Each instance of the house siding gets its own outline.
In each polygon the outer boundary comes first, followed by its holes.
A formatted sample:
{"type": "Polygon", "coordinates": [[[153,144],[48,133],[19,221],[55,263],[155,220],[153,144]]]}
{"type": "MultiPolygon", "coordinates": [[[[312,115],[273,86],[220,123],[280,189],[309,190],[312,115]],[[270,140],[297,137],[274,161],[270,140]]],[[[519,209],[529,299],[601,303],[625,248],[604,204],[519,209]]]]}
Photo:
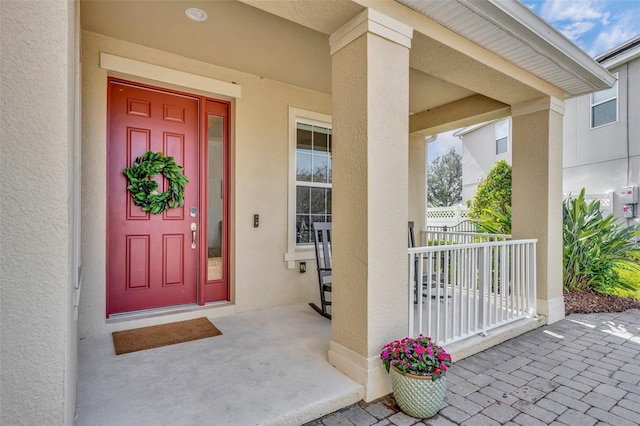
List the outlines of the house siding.
{"type": "Polygon", "coordinates": [[[619,189],[626,185],[640,185],[640,99],[637,95],[640,91],[640,59],[636,59],[609,70],[618,74],[618,121],[598,128],[590,129],[590,94],[566,100],[563,158],[563,193],[577,194],[584,187],[587,193],[614,193],[614,214],[622,221],[622,205],[619,198],[619,189]]]}
{"type": "MultiPolygon", "coordinates": [[[[590,94],[565,100],[565,108],[563,132],[563,193],[577,195],[583,187],[588,194],[614,193],[613,212],[621,221],[625,221],[622,215],[622,206],[618,195],[621,187],[629,185],[640,185],[640,95],[640,57],[610,70],[612,74],[618,73],[618,118],[616,122],[592,129],[590,125],[591,115],[590,94]]],[[[463,201],[471,200],[477,189],[477,181],[480,176],[485,176],[500,156],[494,156],[493,124],[488,124],[464,135],[463,140],[463,201]]],[[[511,164],[511,146],[506,160],[511,164]]],[[[640,223],[640,219],[636,218],[634,222],[640,223]]]]}
{"type": "Polygon", "coordinates": [[[509,123],[509,139],[507,152],[496,156],[495,137],[495,124],[501,119],[462,136],[462,168],[463,172],[462,177],[463,182],[462,197],[462,203],[465,204],[469,201],[473,201],[478,185],[488,174],[495,163],[500,160],[506,160],[510,165],[512,160],[511,123],[509,123]]]}

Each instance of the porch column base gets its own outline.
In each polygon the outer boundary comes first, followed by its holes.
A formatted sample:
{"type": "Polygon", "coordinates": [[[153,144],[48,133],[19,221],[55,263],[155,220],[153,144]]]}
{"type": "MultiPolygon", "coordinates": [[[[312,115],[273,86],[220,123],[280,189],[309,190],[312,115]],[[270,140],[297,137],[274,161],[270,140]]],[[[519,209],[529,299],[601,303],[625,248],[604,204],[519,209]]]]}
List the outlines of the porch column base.
{"type": "Polygon", "coordinates": [[[537,308],[538,314],[545,316],[547,319],[546,323],[551,324],[561,320],[565,318],[565,309],[564,298],[565,297],[561,296],[556,298],[546,300],[538,299],[537,302],[537,308]]]}
{"type": "Polygon", "coordinates": [[[363,386],[363,401],[369,402],[391,393],[391,386],[389,377],[378,355],[367,358],[331,340],[328,355],[329,363],[348,376],[359,383],[363,386]]]}

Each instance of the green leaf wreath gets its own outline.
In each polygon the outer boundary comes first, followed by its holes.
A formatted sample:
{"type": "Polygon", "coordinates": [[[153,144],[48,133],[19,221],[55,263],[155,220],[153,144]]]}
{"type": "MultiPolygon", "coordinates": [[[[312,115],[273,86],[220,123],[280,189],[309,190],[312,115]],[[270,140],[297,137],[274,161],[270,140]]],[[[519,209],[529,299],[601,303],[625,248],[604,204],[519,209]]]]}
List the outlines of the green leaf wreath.
{"type": "Polygon", "coordinates": [[[123,172],[130,182],[128,189],[131,193],[134,203],[147,213],[158,214],[173,207],[180,207],[184,205],[184,186],[189,182],[186,176],[182,173],[183,167],[176,164],[172,157],[166,157],[160,152],[147,151],[143,156],[136,158],[131,168],[125,168],[123,172]],[[169,182],[169,189],[165,192],[158,192],[158,183],[150,179],[158,174],[162,174],[169,182]]]}

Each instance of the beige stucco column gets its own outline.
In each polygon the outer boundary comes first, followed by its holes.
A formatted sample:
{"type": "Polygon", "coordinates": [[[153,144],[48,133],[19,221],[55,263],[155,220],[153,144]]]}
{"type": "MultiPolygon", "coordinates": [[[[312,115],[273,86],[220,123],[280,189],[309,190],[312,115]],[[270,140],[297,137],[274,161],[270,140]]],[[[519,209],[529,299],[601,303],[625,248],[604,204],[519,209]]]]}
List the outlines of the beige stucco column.
{"type": "Polygon", "coordinates": [[[379,358],[383,344],[406,335],[408,318],[407,294],[408,134],[409,49],[413,29],[371,9],[367,9],[346,24],[330,37],[332,59],[333,129],[334,140],[333,163],[333,276],[332,335],[328,360],[339,369],[362,384],[364,389],[363,398],[368,401],[390,392],[389,381],[379,358]]]}
{"type": "Polygon", "coordinates": [[[547,317],[547,322],[552,323],[564,318],[564,304],[562,288],[562,145],[564,102],[555,98],[549,97],[535,101],[512,106],[513,127],[512,131],[513,139],[512,206],[513,238],[537,238],[537,305],[538,313],[547,317]]]}
{"type": "Polygon", "coordinates": [[[409,209],[408,216],[409,220],[414,221],[416,244],[421,244],[421,236],[420,231],[425,229],[426,211],[426,183],[427,147],[427,143],[424,136],[419,134],[411,134],[409,137],[409,186],[408,203],[409,209]]]}
{"type": "Polygon", "coordinates": [[[77,284],[79,261],[78,242],[79,200],[79,136],[76,129],[80,114],[78,96],[78,72],[79,1],[6,1],[0,2],[0,42],[1,46],[0,87],[0,277],[0,425],[74,425],[77,367],[77,327],[75,305],[78,295],[77,284]]]}

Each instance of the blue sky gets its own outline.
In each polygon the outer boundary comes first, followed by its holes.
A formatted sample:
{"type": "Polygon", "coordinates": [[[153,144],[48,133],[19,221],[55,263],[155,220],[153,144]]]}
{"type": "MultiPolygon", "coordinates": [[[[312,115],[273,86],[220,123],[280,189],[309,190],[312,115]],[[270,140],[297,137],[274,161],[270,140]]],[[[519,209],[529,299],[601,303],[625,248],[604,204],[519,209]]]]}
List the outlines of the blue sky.
{"type": "Polygon", "coordinates": [[[640,34],[640,0],[520,0],[554,27],[593,57],[608,50],[635,36],[640,34]]]}
{"type": "MultiPolygon", "coordinates": [[[[640,34],[640,0],[520,0],[527,6],[580,47],[591,56],[595,56],[608,50],[640,34]]],[[[439,134],[436,141],[429,144],[428,157],[429,162],[437,156],[445,153],[452,145],[461,151],[461,144],[458,138],[453,137],[451,132],[439,134]]]]}

